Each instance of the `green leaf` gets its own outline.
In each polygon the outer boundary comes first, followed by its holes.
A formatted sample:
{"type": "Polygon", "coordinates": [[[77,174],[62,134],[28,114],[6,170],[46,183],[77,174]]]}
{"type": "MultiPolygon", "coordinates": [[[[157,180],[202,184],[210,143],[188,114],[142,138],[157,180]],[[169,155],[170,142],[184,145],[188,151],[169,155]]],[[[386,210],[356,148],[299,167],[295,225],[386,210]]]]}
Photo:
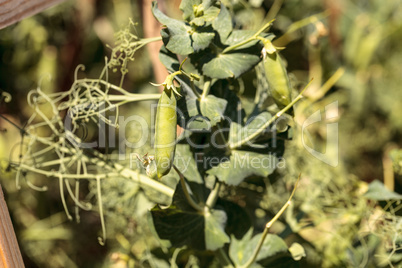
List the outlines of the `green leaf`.
{"type": "Polygon", "coordinates": [[[201,114],[206,117],[211,121],[211,126],[215,126],[217,124],[216,123],[220,122],[223,117],[223,115],[227,105],[227,101],[224,99],[216,97],[215,96],[210,94],[205,98],[200,101],[200,106],[201,114]]]}
{"type": "Polygon", "coordinates": [[[159,58],[162,63],[169,71],[169,72],[173,72],[179,69],[180,63],[177,57],[177,55],[168,50],[167,50],[165,46],[162,46],[160,50],[159,57],[159,58]]]}
{"type": "Polygon", "coordinates": [[[203,5],[206,10],[210,8],[212,6],[216,4],[218,0],[203,0],[202,5],[203,3],[203,5]]]}
{"type": "MultiPolygon", "coordinates": [[[[166,209],[162,209],[158,204],[151,211],[152,218],[155,230],[159,238],[165,240],[169,240],[174,247],[188,246],[194,249],[205,250],[205,242],[204,233],[205,225],[204,216],[193,208],[191,207],[186,198],[180,183],[176,187],[176,188],[171,205],[166,209]]],[[[193,196],[194,200],[198,200],[197,196],[193,196]]],[[[198,187],[194,187],[195,191],[198,192],[198,187]]]]}
{"type": "Polygon", "coordinates": [[[249,122],[246,126],[242,127],[238,124],[234,122],[233,121],[230,127],[229,140],[229,144],[235,144],[245,139],[251,135],[256,132],[268,121],[272,118],[271,114],[267,112],[262,112],[255,117],[251,118],[248,120],[249,122]]]}
{"type": "Polygon", "coordinates": [[[222,4],[221,3],[221,7],[220,12],[217,18],[213,21],[212,26],[214,30],[218,32],[221,42],[224,44],[232,30],[233,30],[232,19],[229,12],[226,7],[222,4]]]}
{"type": "Polygon", "coordinates": [[[229,161],[222,162],[218,165],[207,171],[207,173],[211,175],[215,175],[219,180],[227,184],[232,185],[237,185],[250,175],[256,175],[260,176],[265,177],[272,173],[275,169],[278,162],[277,156],[270,154],[263,154],[246,151],[233,150],[231,155],[229,161]]]}
{"type": "Polygon", "coordinates": [[[250,228],[251,224],[251,220],[248,213],[241,207],[237,204],[230,201],[218,198],[215,208],[217,209],[224,210],[227,216],[227,223],[225,229],[226,233],[233,234],[236,238],[240,238],[244,236],[250,228]]]}
{"type": "MultiPolygon", "coordinates": [[[[233,30],[226,40],[225,44],[230,45],[234,45],[243,41],[251,37],[255,34],[255,31],[247,30],[233,30]]],[[[255,41],[248,42],[248,43],[243,45],[236,49],[242,49],[250,47],[254,45],[260,41],[256,40],[253,40],[255,41]]]]}
{"type": "Polygon", "coordinates": [[[186,126],[187,129],[191,130],[206,131],[210,131],[211,127],[211,123],[210,122],[207,118],[200,115],[195,115],[197,116],[192,117],[186,126]]]}
{"type": "Polygon", "coordinates": [[[384,185],[384,184],[377,180],[375,180],[369,184],[369,186],[368,190],[364,195],[366,198],[374,200],[381,201],[395,199],[402,199],[402,195],[398,194],[387,189],[384,185]]]}
{"type": "Polygon", "coordinates": [[[180,10],[182,10],[183,14],[183,19],[187,21],[189,21],[193,19],[194,18],[194,14],[193,7],[194,5],[198,6],[203,1],[199,0],[182,0],[180,6],[180,10]]]}
{"type": "Polygon", "coordinates": [[[225,233],[224,228],[226,224],[227,217],[225,212],[220,210],[214,210],[210,213],[206,212],[205,219],[205,237],[206,249],[214,251],[215,250],[222,247],[226,243],[230,242],[229,236],[225,233]]]}
{"type": "Polygon", "coordinates": [[[194,51],[191,45],[191,39],[189,33],[191,31],[191,27],[187,26],[184,22],[171,18],[167,16],[158,9],[156,2],[152,2],[152,11],[155,17],[158,21],[164,25],[166,25],[167,29],[162,29],[161,33],[163,40],[167,49],[174,53],[181,55],[185,55],[193,53],[194,51]]]}
{"type": "Polygon", "coordinates": [[[172,52],[176,54],[183,55],[187,55],[193,53],[194,51],[191,45],[191,40],[190,35],[186,32],[187,33],[180,34],[170,35],[166,45],[166,48],[172,52]]]}
{"type": "Polygon", "coordinates": [[[298,243],[294,243],[289,247],[289,251],[291,254],[293,259],[297,261],[301,260],[304,257],[306,257],[306,253],[304,247],[298,243]]]}
{"type": "Polygon", "coordinates": [[[187,77],[181,76],[175,76],[176,80],[180,82],[180,86],[183,92],[184,98],[180,98],[177,103],[178,105],[178,116],[181,118],[178,118],[178,122],[182,128],[186,127],[181,124],[182,123],[188,123],[191,118],[195,116],[199,115],[199,110],[197,105],[198,99],[194,92],[193,91],[191,85],[191,83],[187,77]],[[184,121],[185,122],[181,122],[181,121],[183,117],[184,121]]]}
{"type": "Polygon", "coordinates": [[[249,70],[254,66],[260,61],[260,57],[256,55],[249,54],[243,53],[232,53],[228,54],[220,54],[202,66],[202,70],[204,74],[212,78],[224,79],[227,78],[236,78],[249,70]]]}
{"type": "Polygon", "coordinates": [[[205,248],[204,229],[204,216],[196,212],[182,211],[172,206],[167,209],[162,209],[158,206],[155,206],[151,211],[155,229],[160,239],[165,239],[170,241],[174,247],[188,246],[189,247],[202,250],[205,248]]]}
{"type": "Polygon", "coordinates": [[[197,52],[204,49],[208,47],[214,38],[215,34],[211,32],[194,32],[191,36],[193,43],[193,48],[195,52],[197,52]]]}
{"type": "MultiPolygon", "coordinates": [[[[251,236],[253,231],[251,228],[247,233],[241,240],[237,240],[233,235],[231,238],[231,243],[229,249],[229,255],[231,259],[234,263],[236,267],[243,265],[251,258],[254,251],[260,239],[261,239],[262,233],[258,234],[252,238],[251,236]]],[[[257,256],[256,261],[258,261],[269,258],[281,253],[287,253],[288,249],[286,244],[278,235],[268,234],[266,237],[259,253],[257,256]]]]}
{"type": "Polygon", "coordinates": [[[229,249],[229,256],[236,266],[241,266],[241,265],[246,263],[248,259],[252,256],[252,251],[247,247],[252,235],[253,231],[253,229],[249,229],[249,231],[244,235],[242,239],[237,239],[233,236],[231,236],[231,243],[229,249]]]}
{"type": "Polygon", "coordinates": [[[176,149],[174,161],[175,166],[180,170],[187,180],[193,182],[201,184],[203,183],[203,181],[200,174],[199,173],[193,154],[190,149],[190,145],[186,144],[177,144],[176,149]]]}
{"type": "Polygon", "coordinates": [[[216,7],[212,6],[211,7],[205,10],[203,15],[199,17],[196,17],[190,21],[190,24],[198,26],[207,26],[211,23],[208,22],[211,22],[216,19],[219,13],[220,13],[220,9],[216,7]]]}
{"type": "MultiPolygon", "coordinates": [[[[171,205],[166,210],[157,205],[151,211],[151,215],[155,230],[159,238],[170,242],[173,247],[177,247],[186,246],[193,249],[204,250],[215,250],[221,247],[230,241],[229,237],[225,232],[225,228],[227,220],[227,216],[225,211],[216,209],[211,212],[206,210],[203,212],[197,211],[188,203],[180,183],[179,183],[176,188],[171,205]]],[[[188,182],[191,190],[193,199],[198,203],[204,203],[210,191],[202,184],[188,182]]]]}

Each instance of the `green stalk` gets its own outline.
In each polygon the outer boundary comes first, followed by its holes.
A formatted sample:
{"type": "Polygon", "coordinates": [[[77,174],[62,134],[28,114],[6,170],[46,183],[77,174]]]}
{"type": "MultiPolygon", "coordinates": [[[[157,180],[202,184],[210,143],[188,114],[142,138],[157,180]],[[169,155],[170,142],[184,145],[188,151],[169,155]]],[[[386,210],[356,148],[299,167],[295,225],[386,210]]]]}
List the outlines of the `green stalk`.
{"type": "Polygon", "coordinates": [[[251,134],[247,137],[246,138],[235,143],[233,143],[229,144],[230,149],[235,149],[241,147],[241,146],[257,137],[267,128],[278,118],[287,111],[295,104],[301,99],[303,98],[303,94],[305,90],[306,90],[313,80],[312,78],[309,83],[306,86],[295,99],[275,115],[263,125],[255,132],[251,134]]]}
{"type": "Polygon", "coordinates": [[[206,207],[209,207],[207,208],[212,209],[214,207],[219,196],[219,191],[221,186],[221,182],[217,181],[214,188],[209,195],[206,202],[206,207]]]}
{"type": "Polygon", "coordinates": [[[200,205],[196,203],[194,199],[193,199],[188,191],[186,181],[185,183],[184,175],[179,171],[175,165],[173,165],[173,167],[178,174],[180,178],[181,185],[186,198],[189,204],[197,211],[203,212],[204,209],[200,205]]]}
{"type": "Polygon", "coordinates": [[[275,223],[288,207],[289,206],[297,188],[297,186],[301,176],[301,174],[299,174],[299,175],[293,190],[288,200],[280,210],[274,217],[273,219],[266,224],[265,228],[256,248],[249,260],[243,265],[238,268],[247,268],[252,264],[254,263],[258,255],[259,251],[260,251],[271,226],[275,223]]]}
{"type": "Polygon", "coordinates": [[[206,80],[208,81],[205,81],[203,90],[201,98],[201,101],[204,100],[209,93],[211,86],[212,83],[211,80],[206,80]]]}
{"type": "Polygon", "coordinates": [[[267,23],[261,28],[252,36],[245,40],[234,45],[228,47],[223,50],[221,54],[224,54],[230,51],[234,50],[239,47],[257,39],[258,36],[264,31],[271,26],[271,25],[274,20],[272,20],[267,23]]]}
{"type": "Polygon", "coordinates": [[[193,92],[196,96],[199,100],[201,97],[201,96],[197,90],[196,91],[195,85],[193,80],[190,80],[191,86],[191,88],[193,92]]]}
{"type": "Polygon", "coordinates": [[[265,21],[271,20],[275,18],[277,15],[284,1],[285,0],[274,0],[274,2],[271,7],[266,16],[265,21]]]}
{"type": "Polygon", "coordinates": [[[287,46],[285,45],[293,40],[293,38],[291,38],[292,33],[304,27],[323,19],[330,15],[330,10],[326,10],[322,12],[308,17],[301,20],[295,22],[290,25],[285,33],[280,37],[276,39],[273,42],[274,45],[280,47],[287,46]]]}

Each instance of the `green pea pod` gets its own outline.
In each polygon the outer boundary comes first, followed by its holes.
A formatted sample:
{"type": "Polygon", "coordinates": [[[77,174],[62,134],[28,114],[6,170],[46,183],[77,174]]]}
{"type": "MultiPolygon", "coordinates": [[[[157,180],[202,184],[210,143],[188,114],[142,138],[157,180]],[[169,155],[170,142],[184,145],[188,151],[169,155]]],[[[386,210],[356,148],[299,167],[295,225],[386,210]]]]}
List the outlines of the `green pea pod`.
{"type": "Polygon", "coordinates": [[[273,98],[276,104],[281,108],[283,108],[288,105],[291,101],[291,87],[287,72],[283,62],[278,52],[276,51],[269,51],[272,53],[265,53],[264,58],[264,67],[270,91],[273,98]]]}
{"type": "Polygon", "coordinates": [[[173,90],[169,90],[165,88],[165,89],[162,93],[158,103],[156,119],[155,140],[155,158],[157,170],[158,179],[165,175],[169,172],[172,166],[173,161],[175,152],[176,140],[177,116],[176,111],[176,98],[174,94],[173,90]]]}

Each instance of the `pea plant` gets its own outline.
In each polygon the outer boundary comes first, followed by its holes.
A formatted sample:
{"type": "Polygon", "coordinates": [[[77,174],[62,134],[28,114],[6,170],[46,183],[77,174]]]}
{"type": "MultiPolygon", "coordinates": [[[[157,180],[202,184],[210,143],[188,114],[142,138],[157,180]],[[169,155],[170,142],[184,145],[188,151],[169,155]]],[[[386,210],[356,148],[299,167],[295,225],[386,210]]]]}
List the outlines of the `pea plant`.
{"type": "MultiPolygon", "coordinates": [[[[34,113],[22,132],[24,148],[28,148],[17,161],[17,186],[22,177],[36,190],[46,190],[29,183],[28,172],[59,178],[61,198],[68,217],[72,219],[64,195],[65,189],[76,206],[76,218],[79,219],[79,209],[90,210],[92,205],[80,200],[80,180],[96,181],[99,212],[103,219],[101,183],[118,177],[133,181],[140,187],[157,194],[156,204],[149,213],[149,220],[161,243],[173,249],[186,249],[208,260],[206,264],[222,267],[266,267],[279,259],[291,262],[302,259],[304,252],[299,244],[287,245],[281,236],[269,233],[269,229],[281,216],[291,203],[297,183],[289,193],[289,199],[277,213],[265,223],[255,223],[250,206],[236,203],[236,189],[248,184],[263,185],[264,179],[287,162],[283,158],[286,140],[291,140],[294,111],[293,106],[301,99],[304,89],[299,92],[292,86],[280,51],[285,48],[274,46],[275,35],[269,32],[274,20],[267,21],[256,31],[242,29],[235,22],[230,2],[209,0],[182,0],[180,7],[184,17],[182,21],[164,15],[154,1],[152,8],[153,15],[164,26],[159,37],[141,40],[127,29],[120,32],[110,60],[106,60],[105,67],[99,79],[79,78],[78,71],[70,91],[46,94],[39,88],[31,92],[28,99],[34,113]],[[129,103],[160,100],[156,107],[155,135],[151,142],[154,148],[133,150],[138,166],[134,168],[126,155],[98,151],[95,144],[82,141],[82,125],[93,123],[98,126],[105,125],[118,128],[120,107],[129,103]],[[163,86],[162,94],[133,94],[122,88],[129,61],[134,60],[134,53],[148,43],[163,40],[159,58],[170,73],[159,86],[163,86]],[[121,85],[109,83],[109,70],[122,71],[121,85]]],[[[102,245],[106,240],[106,228],[102,220],[103,236],[98,239],[102,245]]]]}

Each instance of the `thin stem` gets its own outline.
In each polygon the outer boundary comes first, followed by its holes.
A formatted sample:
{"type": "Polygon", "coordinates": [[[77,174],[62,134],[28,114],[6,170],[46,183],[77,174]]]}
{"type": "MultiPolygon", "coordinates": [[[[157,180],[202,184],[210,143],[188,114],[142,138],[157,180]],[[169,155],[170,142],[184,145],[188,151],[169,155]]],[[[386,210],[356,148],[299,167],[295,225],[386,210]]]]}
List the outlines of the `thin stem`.
{"type": "Polygon", "coordinates": [[[181,63],[179,67],[179,71],[182,71],[182,67],[185,62],[188,58],[186,57],[181,63]]]}
{"type": "Polygon", "coordinates": [[[27,132],[22,128],[20,127],[16,124],[10,120],[6,117],[0,114],[0,118],[4,119],[6,121],[14,127],[20,131],[21,135],[25,134],[27,132]]]}
{"type": "Polygon", "coordinates": [[[279,11],[282,5],[284,0],[274,0],[274,2],[271,7],[266,16],[265,21],[271,20],[275,18],[279,11]]]}
{"type": "Polygon", "coordinates": [[[235,49],[252,41],[256,40],[257,37],[264,31],[271,26],[271,25],[274,20],[272,20],[267,23],[261,28],[252,36],[247,39],[226,48],[222,51],[222,54],[224,54],[230,51],[235,50],[235,49]]]}
{"type": "Polygon", "coordinates": [[[161,94],[138,94],[132,93],[134,94],[120,95],[108,95],[106,96],[107,100],[112,101],[124,101],[124,103],[136,101],[140,101],[157,100],[159,99],[161,94]]]}
{"type": "Polygon", "coordinates": [[[262,235],[255,250],[249,260],[243,265],[238,268],[247,268],[253,263],[254,263],[258,255],[259,251],[260,251],[271,226],[275,223],[288,207],[289,206],[297,188],[299,180],[300,180],[301,174],[299,174],[299,175],[293,190],[288,200],[280,210],[266,225],[262,235]]]}
{"type": "Polygon", "coordinates": [[[138,50],[144,46],[145,46],[150,43],[160,41],[162,40],[162,37],[158,36],[158,37],[147,38],[141,39],[135,42],[130,42],[128,48],[133,48],[135,51],[138,50]]]}
{"type": "Polygon", "coordinates": [[[64,180],[62,176],[60,174],[59,176],[59,181],[60,193],[63,206],[68,219],[71,221],[73,219],[68,210],[65,198],[64,196],[63,181],[64,180]]]}
{"type": "Polygon", "coordinates": [[[185,248],[176,248],[173,253],[172,256],[171,260],[170,261],[171,265],[170,268],[178,268],[177,264],[176,263],[178,256],[180,252],[181,251],[185,248]]]}
{"type": "Polygon", "coordinates": [[[223,131],[221,127],[217,124],[216,127],[217,128],[219,132],[219,136],[220,136],[224,144],[227,144],[227,141],[224,135],[223,136],[223,131]]]}
{"type": "Polygon", "coordinates": [[[193,80],[190,80],[191,86],[193,92],[197,97],[199,100],[201,97],[201,96],[197,90],[196,91],[195,85],[193,80]]]}
{"type": "Polygon", "coordinates": [[[269,120],[256,131],[251,134],[244,139],[237,142],[229,145],[230,149],[235,149],[240,147],[246,143],[252,140],[258,136],[267,128],[277,119],[283,114],[287,111],[296,103],[301,99],[303,98],[303,94],[305,90],[306,90],[313,80],[312,78],[310,81],[295,99],[284,108],[276,114],[269,120]]]}
{"type": "MultiPolygon", "coordinates": [[[[79,199],[79,195],[80,191],[79,190],[80,182],[77,180],[75,180],[75,197],[78,201],[79,199]]],[[[75,207],[75,214],[77,223],[80,223],[80,219],[79,208],[77,204],[75,207]]],[[[91,203],[87,203],[88,209],[90,204],[91,203]]]]}
{"type": "Polygon", "coordinates": [[[209,93],[211,87],[212,81],[210,80],[206,80],[208,81],[205,81],[202,94],[201,99],[201,101],[204,100],[209,93]]]}
{"type": "Polygon", "coordinates": [[[218,256],[219,261],[222,265],[222,267],[227,268],[234,268],[234,267],[230,259],[226,253],[223,248],[219,248],[216,252],[216,253],[218,256]]]}
{"type": "Polygon", "coordinates": [[[99,211],[101,222],[102,233],[102,237],[98,237],[98,242],[103,246],[105,245],[106,237],[106,231],[104,218],[103,211],[102,197],[101,193],[101,189],[100,178],[96,178],[97,186],[97,192],[98,196],[97,197],[98,199],[99,211]]]}
{"type": "Polygon", "coordinates": [[[140,39],[141,43],[142,41],[144,45],[146,45],[153,42],[161,41],[162,39],[162,37],[161,36],[157,36],[157,37],[148,38],[140,39]]]}
{"type": "MultiPolygon", "coordinates": [[[[42,170],[32,166],[21,163],[18,165],[17,176],[23,170],[31,171],[40,174],[44,175],[48,177],[57,177],[61,174],[64,179],[94,179],[98,178],[103,179],[107,177],[121,176],[125,178],[129,178],[136,182],[140,184],[145,185],[169,197],[173,197],[174,190],[163,184],[154,180],[153,180],[146,176],[135,172],[132,169],[123,167],[123,166],[117,163],[114,163],[110,166],[108,162],[104,159],[104,155],[94,150],[90,150],[92,154],[97,157],[89,157],[83,154],[82,153],[81,159],[83,162],[83,168],[85,168],[85,163],[90,162],[99,166],[110,167],[110,170],[116,169],[116,172],[111,172],[107,174],[100,174],[96,175],[94,174],[90,174],[85,171],[84,174],[63,174],[59,172],[42,170]]],[[[34,137],[36,141],[37,141],[45,145],[51,146],[58,150],[72,155],[76,155],[81,153],[78,149],[62,147],[58,144],[55,144],[45,138],[41,137],[34,137]]],[[[31,137],[31,135],[27,133],[28,136],[31,137]]]]}
{"type": "MultiPolygon", "coordinates": [[[[42,170],[34,167],[30,165],[20,164],[18,171],[22,170],[29,171],[49,177],[57,177],[60,175],[65,179],[100,179],[104,179],[108,177],[116,177],[121,176],[125,178],[130,178],[134,181],[138,183],[149,187],[169,197],[173,197],[174,190],[165,185],[161,183],[151,179],[144,175],[135,173],[134,171],[128,168],[125,168],[119,164],[115,164],[112,166],[118,170],[107,174],[100,174],[98,175],[86,173],[87,174],[63,174],[59,172],[42,170]]],[[[86,161],[95,162],[95,160],[90,159],[83,155],[83,160],[86,161]]],[[[98,161],[98,165],[99,164],[103,166],[108,165],[103,161],[98,161]]]]}
{"type": "Polygon", "coordinates": [[[66,187],[67,190],[70,196],[74,202],[76,206],[84,210],[88,211],[92,209],[92,205],[89,203],[81,203],[77,197],[73,192],[71,188],[71,186],[68,181],[69,180],[64,180],[66,187]]]}
{"type": "Polygon", "coordinates": [[[259,35],[268,28],[270,27],[275,20],[276,19],[273,19],[271,20],[264,25],[261,29],[254,34],[254,37],[257,37],[259,35]]]}
{"type": "Polygon", "coordinates": [[[217,181],[214,188],[209,195],[206,202],[206,207],[209,207],[207,208],[212,209],[214,207],[219,196],[219,191],[221,186],[221,182],[219,181],[217,181]]]}
{"type": "Polygon", "coordinates": [[[196,210],[201,212],[203,211],[203,207],[202,207],[193,200],[195,199],[193,199],[188,191],[186,181],[185,183],[184,175],[179,171],[175,165],[173,165],[173,167],[178,174],[180,178],[181,185],[186,198],[188,202],[191,206],[192,207],[196,210]]]}
{"type": "Polygon", "coordinates": [[[180,75],[184,73],[180,70],[179,71],[174,72],[168,76],[171,76],[173,79],[176,75],[180,75]]]}
{"type": "MultiPolygon", "coordinates": [[[[323,97],[343,75],[345,73],[345,69],[346,68],[340,67],[317,91],[310,95],[307,95],[308,97],[314,101],[315,100],[317,100],[323,97]]],[[[309,93],[308,91],[307,94],[309,93]]]]}
{"type": "Polygon", "coordinates": [[[296,31],[308,25],[316,22],[330,15],[330,11],[329,10],[325,10],[325,11],[308,17],[301,20],[295,22],[289,26],[287,31],[280,37],[273,41],[273,45],[281,47],[286,46],[286,44],[293,40],[293,38],[291,38],[291,34],[296,31]]]}

